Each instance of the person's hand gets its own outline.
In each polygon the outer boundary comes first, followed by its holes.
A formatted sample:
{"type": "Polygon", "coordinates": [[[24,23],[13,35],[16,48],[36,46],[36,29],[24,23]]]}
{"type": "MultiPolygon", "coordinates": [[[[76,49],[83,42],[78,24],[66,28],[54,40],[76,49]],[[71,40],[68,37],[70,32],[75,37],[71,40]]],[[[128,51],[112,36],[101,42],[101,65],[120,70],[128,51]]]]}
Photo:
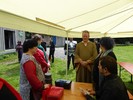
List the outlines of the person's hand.
{"type": "Polygon", "coordinates": [[[85,67],[86,67],[87,63],[86,61],[81,61],[80,64],[85,67]]]}
{"type": "Polygon", "coordinates": [[[50,62],[49,60],[47,64],[48,66],[46,67],[50,68],[50,62]]]}
{"type": "Polygon", "coordinates": [[[45,89],[49,88],[51,85],[49,84],[44,84],[45,89]]]}
{"type": "Polygon", "coordinates": [[[95,90],[91,89],[87,89],[87,90],[90,94],[91,95],[95,95],[96,94],[95,90]]]}
{"type": "Polygon", "coordinates": [[[91,60],[87,60],[87,64],[91,64],[93,62],[91,60]]]}
{"type": "Polygon", "coordinates": [[[50,67],[44,67],[43,70],[44,73],[47,73],[50,69],[50,67]]]}

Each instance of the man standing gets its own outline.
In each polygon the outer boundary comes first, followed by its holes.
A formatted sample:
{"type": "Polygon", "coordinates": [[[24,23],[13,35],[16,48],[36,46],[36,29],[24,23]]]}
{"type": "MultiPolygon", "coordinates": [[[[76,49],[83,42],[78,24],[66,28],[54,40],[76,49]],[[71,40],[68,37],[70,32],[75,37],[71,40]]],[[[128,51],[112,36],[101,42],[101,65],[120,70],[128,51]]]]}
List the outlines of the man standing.
{"type": "Polygon", "coordinates": [[[93,62],[97,55],[97,53],[96,46],[93,42],[89,41],[89,32],[86,30],[82,32],[82,37],[83,41],[77,44],[75,52],[75,59],[74,61],[76,69],[76,81],[79,82],[85,82],[87,83],[92,82],[92,78],[91,73],[92,75],[91,71],[92,73],[93,62]]]}
{"type": "Polygon", "coordinates": [[[22,57],[22,53],[23,53],[21,41],[18,41],[17,43],[16,50],[18,53],[18,61],[20,62],[22,57]]]}
{"type": "Polygon", "coordinates": [[[71,61],[72,58],[73,69],[75,69],[74,62],[74,54],[77,42],[78,41],[74,41],[73,38],[69,38],[69,41],[66,41],[65,46],[64,44],[65,56],[67,54],[68,55],[67,57],[67,69],[69,70],[70,65],[71,61]],[[67,46],[68,44],[68,54],[67,53],[67,46]]]}
{"type": "Polygon", "coordinates": [[[50,47],[49,58],[50,62],[52,59],[52,63],[54,63],[54,55],[55,49],[55,45],[52,39],[50,42],[50,47]]]}

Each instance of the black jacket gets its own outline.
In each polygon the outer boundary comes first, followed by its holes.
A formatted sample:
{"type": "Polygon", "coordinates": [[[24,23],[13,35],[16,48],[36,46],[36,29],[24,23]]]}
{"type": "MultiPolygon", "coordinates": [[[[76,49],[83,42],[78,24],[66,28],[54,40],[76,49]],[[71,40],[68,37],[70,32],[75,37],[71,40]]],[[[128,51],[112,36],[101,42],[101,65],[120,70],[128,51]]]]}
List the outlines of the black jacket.
{"type": "MultiPolygon", "coordinates": [[[[99,68],[98,70],[99,61],[101,54],[99,54],[95,60],[94,62],[94,66],[92,71],[93,75],[93,85],[96,91],[99,89],[99,68]]],[[[108,52],[108,56],[110,56],[117,60],[116,56],[115,56],[114,52],[110,52],[109,54],[108,52]]],[[[117,75],[117,72],[116,73],[117,75]]]]}
{"type": "Polygon", "coordinates": [[[97,99],[95,100],[129,100],[128,93],[127,95],[127,90],[125,85],[120,78],[116,75],[110,75],[106,77],[104,77],[104,79],[99,89],[100,90],[96,92],[96,95],[97,99]]]}

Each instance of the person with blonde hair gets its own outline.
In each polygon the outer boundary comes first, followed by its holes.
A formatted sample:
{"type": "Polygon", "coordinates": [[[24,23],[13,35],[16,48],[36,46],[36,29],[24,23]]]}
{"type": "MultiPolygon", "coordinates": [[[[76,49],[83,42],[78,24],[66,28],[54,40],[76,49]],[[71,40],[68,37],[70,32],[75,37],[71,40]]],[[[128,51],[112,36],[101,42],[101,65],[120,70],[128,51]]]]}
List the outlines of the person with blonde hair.
{"type": "Polygon", "coordinates": [[[38,34],[35,34],[33,38],[36,42],[37,40],[38,45],[36,46],[38,47],[36,53],[34,55],[35,59],[41,64],[42,69],[45,75],[46,72],[48,72],[50,65],[48,62],[48,58],[44,49],[41,45],[42,40],[42,36],[38,34]]]}
{"type": "Polygon", "coordinates": [[[95,46],[94,42],[89,41],[90,34],[88,34],[90,33],[86,30],[82,32],[82,37],[83,41],[82,41],[76,45],[75,56],[75,60],[74,60],[76,71],[76,81],[79,82],[84,82],[88,83],[92,82],[92,71],[93,63],[97,55],[96,44],[95,46]]]}

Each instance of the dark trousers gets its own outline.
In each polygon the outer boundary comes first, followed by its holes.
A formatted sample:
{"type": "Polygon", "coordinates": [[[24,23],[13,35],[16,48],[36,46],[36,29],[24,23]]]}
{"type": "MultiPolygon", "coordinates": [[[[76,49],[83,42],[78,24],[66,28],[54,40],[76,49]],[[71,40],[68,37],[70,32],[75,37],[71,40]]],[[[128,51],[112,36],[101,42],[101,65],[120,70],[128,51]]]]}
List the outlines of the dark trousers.
{"type": "Polygon", "coordinates": [[[67,63],[67,69],[69,70],[70,65],[71,61],[72,58],[73,69],[75,69],[74,62],[74,55],[69,56],[68,54],[68,56],[67,60],[68,58],[67,63]]]}
{"type": "Polygon", "coordinates": [[[18,51],[18,60],[20,63],[22,56],[22,51],[18,51]]]}
{"type": "Polygon", "coordinates": [[[50,50],[49,56],[49,60],[53,60],[52,61],[53,64],[54,62],[54,54],[55,50],[50,50]],[[52,59],[51,58],[52,55],[52,59]]]}

